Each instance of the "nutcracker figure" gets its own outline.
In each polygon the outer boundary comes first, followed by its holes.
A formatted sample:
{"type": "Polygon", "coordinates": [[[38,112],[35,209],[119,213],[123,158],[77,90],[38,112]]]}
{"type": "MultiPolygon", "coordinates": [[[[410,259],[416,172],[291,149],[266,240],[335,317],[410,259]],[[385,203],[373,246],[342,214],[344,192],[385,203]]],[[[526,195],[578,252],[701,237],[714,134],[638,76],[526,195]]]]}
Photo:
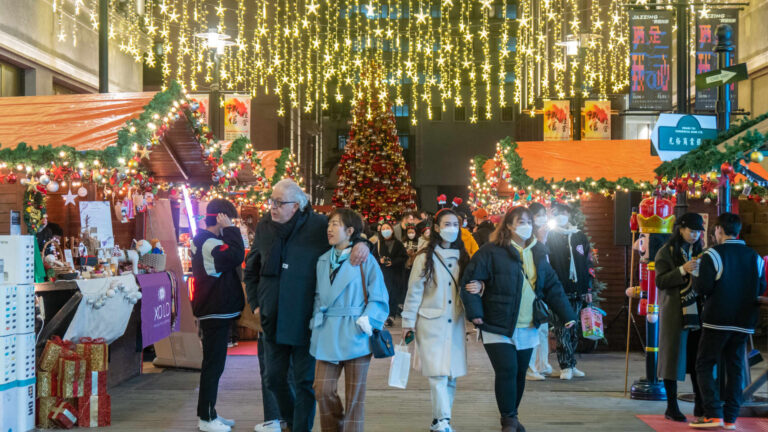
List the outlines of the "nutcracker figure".
{"type": "Polygon", "coordinates": [[[643,244],[641,252],[642,257],[639,270],[640,278],[640,285],[634,289],[634,296],[640,298],[638,305],[638,314],[646,317],[646,377],[635,381],[631,388],[631,398],[642,400],[666,400],[666,394],[663,385],[658,378],[657,370],[658,362],[659,330],[659,319],[658,289],[655,282],[655,267],[654,258],[657,252],[669,238],[673,230],[675,219],[673,214],[674,204],[671,200],[659,197],[650,197],[641,201],[639,214],[633,212],[631,224],[632,231],[639,230],[643,244]]]}

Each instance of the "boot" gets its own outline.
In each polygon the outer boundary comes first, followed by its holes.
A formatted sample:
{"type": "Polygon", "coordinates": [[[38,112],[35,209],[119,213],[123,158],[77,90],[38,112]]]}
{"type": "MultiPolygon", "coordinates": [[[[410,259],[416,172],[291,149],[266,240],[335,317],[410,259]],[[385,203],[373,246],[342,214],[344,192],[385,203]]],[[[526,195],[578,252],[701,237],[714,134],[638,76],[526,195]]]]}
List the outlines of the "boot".
{"type": "Polygon", "coordinates": [[[501,425],[502,427],[501,432],[518,432],[519,420],[515,417],[501,417],[501,425]]]}

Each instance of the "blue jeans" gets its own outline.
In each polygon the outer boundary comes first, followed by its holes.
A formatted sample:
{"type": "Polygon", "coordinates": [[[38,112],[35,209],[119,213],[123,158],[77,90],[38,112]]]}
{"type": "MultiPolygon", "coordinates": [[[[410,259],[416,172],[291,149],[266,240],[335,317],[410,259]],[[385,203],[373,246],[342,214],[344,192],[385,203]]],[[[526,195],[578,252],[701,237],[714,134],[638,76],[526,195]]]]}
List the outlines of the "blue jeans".
{"type": "Polygon", "coordinates": [[[264,338],[266,370],[266,387],[274,396],[277,402],[280,419],[284,419],[289,423],[293,432],[308,432],[312,430],[315,413],[315,397],[313,388],[315,367],[315,359],[309,354],[309,345],[295,346],[278,344],[264,338]],[[289,384],[287,376],[291,365],[293,366],[293,390],[289,384]]]}

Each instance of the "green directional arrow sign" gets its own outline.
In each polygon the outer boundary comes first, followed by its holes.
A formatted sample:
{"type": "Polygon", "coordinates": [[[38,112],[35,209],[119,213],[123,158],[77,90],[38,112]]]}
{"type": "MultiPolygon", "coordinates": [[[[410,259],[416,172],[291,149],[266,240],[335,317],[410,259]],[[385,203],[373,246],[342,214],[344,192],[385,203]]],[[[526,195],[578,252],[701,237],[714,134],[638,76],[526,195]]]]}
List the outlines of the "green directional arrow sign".
{"type": "Polygon", "coordinates": [[[742,63],[733,66],[708,72],[703,74],[696,75],[696,88],[700,90],[711,88],[747,79],[748,75],[746,63],[742,63]]]}

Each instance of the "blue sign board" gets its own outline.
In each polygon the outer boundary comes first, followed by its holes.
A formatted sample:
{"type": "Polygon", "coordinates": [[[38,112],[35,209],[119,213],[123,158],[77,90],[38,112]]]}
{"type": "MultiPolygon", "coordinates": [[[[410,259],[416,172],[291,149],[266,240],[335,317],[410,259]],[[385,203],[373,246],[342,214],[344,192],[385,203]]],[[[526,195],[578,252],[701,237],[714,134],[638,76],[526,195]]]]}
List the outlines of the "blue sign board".
{"type": "Polygon", "coordinates": [[[665,161],[674,159],[698,147],[706,140],[717,138],[716,117],[712,116],[676,114],[661,114],[653,131],[651,138],[653,144],[661,159],[665,161]]]}

